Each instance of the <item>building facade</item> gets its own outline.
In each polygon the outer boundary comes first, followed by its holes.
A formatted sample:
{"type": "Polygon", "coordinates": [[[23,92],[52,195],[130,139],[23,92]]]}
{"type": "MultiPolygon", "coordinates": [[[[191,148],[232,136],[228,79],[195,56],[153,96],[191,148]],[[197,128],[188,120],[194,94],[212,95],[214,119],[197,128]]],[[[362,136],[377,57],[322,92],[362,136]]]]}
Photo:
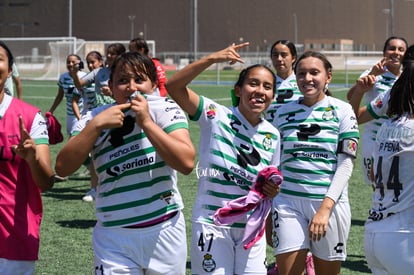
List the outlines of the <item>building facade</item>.
{"type": "Polygon", "coordinates": [[[392,34],[404,37],[411,43],[414,39],[414,34],[411,30],[411,16],[414,12],[414,2],[401,0],[221,0],[8,0],[0,0],[0,37],[30,37],[73,36],[87,40],[128,40],[132,37],[142,36],[146,39],[156,41],[157,52],[208,52],[220,49],[232,43],[249,41],[250,45],[246,51],[251,52],[268,51],[272,43],[279,39],[287,39],[299,44],[304,44],[305,40],[352,40],[354,50],[366,50],[375,51],[382,50],[385,39],[392,34]]]}

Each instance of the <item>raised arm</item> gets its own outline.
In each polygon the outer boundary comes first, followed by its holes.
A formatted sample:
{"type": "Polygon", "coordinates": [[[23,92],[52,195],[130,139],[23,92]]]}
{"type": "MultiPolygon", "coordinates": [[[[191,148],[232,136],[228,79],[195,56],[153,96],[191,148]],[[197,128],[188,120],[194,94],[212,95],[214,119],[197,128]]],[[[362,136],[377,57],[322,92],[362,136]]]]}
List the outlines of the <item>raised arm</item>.
{"type": "Polygon", "coordinates": [[[63,177],[68,176],[77,170],[83,163],[87,159],[88,155],[92,150],[95,143],[102,131],[105,129],[122,127],[124,118],[124,114],[122,110],[130,107],[130,103],[122,104],[111,107],[103,111],[93,118],[79,134],[70,138],[66,145],[61,149],[57,156],[56,161],[55,170],[59,176],[63,177]]]}
{"type": "Polygon", "coordinates": [[[358,79],[354,85],[349,91],[347,95],[349,101],[354,111],[357,118],[358,124],[362,124],[369,121],[373,119],[373,118],[365,106],[360,107],[363,96],[365,92],[369,91],[374,86],[376,79],[375,75],[369,74],[365,76],[358,79]]]}
{"type": "MultiPolygon", "coordinates": [[[[72,78],[74,82],[75,87],[79,90],[81,90],[83,86],[85,86],[87,83],[84,79],[80,78],[78,74],[79,69],[79,65],[77,66],[73,66],[69,69],[69,73],[72,78]]],[[[91,73],[90,71],[89,75],[91,73]]]]}
{"type": "MultiPolygon", "coordinates": [[[[136,122],[143,130],[155,149],[165,162],[172,168],[184,174],[188,174],[193,170],[196,151],[193,145],[189,134],[188,129],[180,128],[167,133],[158,125],[154,122],[149,113],[148,104],[146,100],[142,95],[138,94],[132,101],[131,110],[136,113],[136,122]]],[[[180,113],[185,116],[183,112],[180,113]]]]}
{"type": "Polygon", "coordinates": [[[181,108],[191,116],[195,115],[196,113],[199,102],[199,96],[193,91],[187,87],[196,77],[213,64],[228,61],[233,65],[237,62],[244,63],[237,51],[240,49],[249,45],[250,43],[246,42],[241,44],[235,45],[234,44],[220,51],[213,53],[190,64],[179,71],[167,80],[166,87],[169,94],[181,107],[181,108]]]}
{"type": "Polygon", "coordinates": [[[51,167],[51,162],[49,148],[48,144],[35,144],[35,141],[31,137],[24,125],[22,116],[19,119],[20,126],[21,140],[19,144],[13,146],[12,149],[16,154],[27,162],[30,168],[32,176],[37,186],[43,191],[52,188],[54,183],[54,178],[53,171],[51,167]]]}
{"type": "Polygon", "coordinates": [[[49,110],[49,112],[53,113],[58,106],[61,102],[64,96],[64,91],[62,87],[59,87],[58,90],[58,94],[57,94],[53,103],[49,110]]]}

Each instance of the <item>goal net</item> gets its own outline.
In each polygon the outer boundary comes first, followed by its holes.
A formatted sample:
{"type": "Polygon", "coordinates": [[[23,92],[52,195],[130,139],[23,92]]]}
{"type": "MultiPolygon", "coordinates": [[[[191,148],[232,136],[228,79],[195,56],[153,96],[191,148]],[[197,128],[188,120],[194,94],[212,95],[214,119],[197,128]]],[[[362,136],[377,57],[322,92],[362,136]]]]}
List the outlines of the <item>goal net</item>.
{"type": "MultiPolygon", "coordinates": [[[[70,54],[78,54],[84,62],[88,52],[95,50],[100,52],[105,57],[105,52],[107,47],[113,43],[122,43],[128,49],[129,40],[117,41],[87,41],[73,37],[41,37],[37,38],[0,38],[5,42],[12,52],[21,78],[28,80],[58,80],[61,74],[67,71],[66,64],[66,57],[70,54]]],[[[151,40],[147,40],[151,55],[155,57],[155,41],[151,40]]],[[[89,70],[85,68],[86,73],[89,70]]]]}

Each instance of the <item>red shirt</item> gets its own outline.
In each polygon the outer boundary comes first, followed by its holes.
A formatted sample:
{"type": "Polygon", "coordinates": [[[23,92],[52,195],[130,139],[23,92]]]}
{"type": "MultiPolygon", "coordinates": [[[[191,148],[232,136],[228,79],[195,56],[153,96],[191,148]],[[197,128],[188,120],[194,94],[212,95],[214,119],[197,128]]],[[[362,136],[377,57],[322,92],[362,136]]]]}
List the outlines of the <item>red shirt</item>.
{"type": "Polygon", "coordinates": [[[167,79],[165,71],[160,61],[156,58],[152,58],[152,60],[156,68],[158,82],[158,86],[160,94],[160,96],[165,97],[167,96],[167,91],[165,85],[167,79]]]}

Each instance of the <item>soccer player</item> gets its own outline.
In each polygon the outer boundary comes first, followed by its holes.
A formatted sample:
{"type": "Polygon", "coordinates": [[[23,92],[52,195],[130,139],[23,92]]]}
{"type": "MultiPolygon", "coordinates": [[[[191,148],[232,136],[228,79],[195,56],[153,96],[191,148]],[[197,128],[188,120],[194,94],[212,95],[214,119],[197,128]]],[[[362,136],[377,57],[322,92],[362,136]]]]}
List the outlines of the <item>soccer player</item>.
{"type": "MultiPolygon", "coordinates": [[[[75,87],[74,80],[69,72],[81,62],[81,58],[75,54],[69,54],[66,59],[67,72],[63,73],[60,77],[58,83],[58,92],[52,105],[49,110],[52,114],[59,105],[64,97],[66,98],[66,132],[69,136],[71,130],[77,119],[73,110],[72,106],[72,102],[74,94],[75,87]]],[[[77,70],[76,75],[81,78],[87,74],[83,71],[77,70]]],[[[84,109],[83,108],[83,101],[79,101],[78,105],[80,110],[84,109]]]]}
{"type": "Polygon", "coordinates": [[[111,71],[110,70],[116,58],[123,53],[127,51],[124,45],[120,43],[114,43],[109,45],[106,50],[106,66],[95,69],[87,74],[86,76],[82,77],[76,76],[80,66],[75,66],[71,68],[70,73],[74,81],[74,83],[77,89],[80,90],[85,86],[88,86],[95,82],[95,89],[96,95],[97,105],[103,105],[114,102],[111,91],[108,85],[108,81],[110,76],[111,71]]]}
{"type": "MultiPolygon", "coordinates": [[[[150,57],[156,67],[157,73],[158,92],[160,96],[166,97],[168,92],[167,91],[165,85],[165,83],[167,80],[166,74],[164,69],[159,59],[154,57],[150,57]]],[[[135,38],[129,41],[129,51],[135,51],[145,55],[149,55],[149,48],[147,43],[144,39],[140,38],[135,38]]]]}
{"type": "Polygon", "coordinates": [[[369,217],[365,225],[365,255],[369,266],[373,274],[411,274],[414,267],[414,260],[411,248],[414,244],[414,218],[413,214],[414,204],[414,175],[411,171],[414,152],[414,44],[407,49],[402,62],[403,71],[389,92],[388,107],[386,113],[389,118],[379,128],[376,137],[373,153],[374,165],[373,170],[375,186],[369,217]]]}
{"type": "MultiPolygon", "coordinates": [[[[77,93],[73,96],[72,105],[73,110],[77,119],[80,119],[81,115],[94,108],[98,106],[96,93],[95,88],[95,84],[93,81],[89,86],[85,86],[80,90],[76,89],[77,93]],[[83,102],[83,110],[81,114],[78,103],[81,99],[83,102]]],[[[104,61],[102,56],[100,52],[96,51],[90,51],[86,56],[86,63],[88,68],[90,72],[96,69],[99,69],[103,67],[104,61]]]]}
{"type": "MultiPolygon", "coordinates": [[[[169,94],[200,127],[199,158],[198,170],[199,180],[195,203],[193,207],[192,220],[191,262],[192,274],[265,274],[266,241],[263,237],[249,249],[244,249],[242,241],[248,215],[239,222],[228,225],[215,225],[212,218],[215,211],[226,204],[229,200],[247,195],[259,171],[270,165],[278,166],[280,155],[280,137],[278,131],[267,121],[262,117],[262,113],[267,109],[274,97],[275,89],[275,76],[269,68],[263,65],[252,65],[242,70],[233,88],[238,100],[236,107],[226,107],[211,99],[200,95],[188,87],[191,81],[213,64],[227,61],[231,64],[243,61],[237,51],[250,44],[248,42],[236,45],[232,45],[222,50],[208,55],[188,65],[169,78],[166,85],[169,94]]],[[[264,194],[272,198],[277,195],[279,188],[267,182],[264,187],[264,194]]]]}
{"type": "MultiPolygon", "coordinates": [[[[274,99],[266,112],[266,119],[272,123],[275,118],[275,114],[278,107],[289,102],[296,100],[303,95],[298,88],[294,71],[294,65],[298,57],[296,48],[294,43],[288,40],[278,40],[271,46],[270,56],[273,66],[276,72],[276,94],[274,99]]],[[[269,219],[267,223],[266,233],[267,243],[272,246],[272,228],[271,217],[269,214],[269,219]]],[[[306,270],[309,275],[313,272],[313,262],[311,254],[310,252],[306,260],[306,270]]],[[[277,264],[275,264],[272,271],[277,274],[277,264]]],[[[270,271],[267,275],[271,275],[270,271]]]]}
{"type": "Polygon", "coordinates": [[[40,226],[42,218],[42,206],[41,191],[51,189],[54,183],[54,179],[48,143],[48,134],[45,120],[41,115],[39,109],[5,93],[4,84],[7,78],[12,72],[13,56],[8,47],[0,40],[0,274],[35,274],[35,261],[38,260],[40,226]]]}
{"type": "MultiPolygon", "coordinates": [[[[362,73],[360,77],[354,85],[349,91],[347,96],[357,115],[358,121],[361,124],[366,121],[359,119],[358,111],[363,95],[367,104],[379,95],[390,89],[401,73],[401,62],[404,54],[407,48],[407,43],[405,39],[400,37],[390,37],[385,42],[383,50],[383,57],[376,65],[362,73]]],[[[362,149],[361,153],[362,159],[362,170],[365,183],[372,186],[373,182],[371,178],[372,160],[372,155],[376,132],[383,121],[379,116],[376,120],[369,121],[365,124],[361,135],[362,149]]]]}
{"type": "Polygon", "coordinates": [[[281,169],[284,178],[279,195],[273,201],[274,210],[272,220],[274,233],[273,240],[276,260],[280,274],[302,274],[305,267],[305,261],[308,251],[312,252],[314,263],[315,273],[340,274],[341,261],[346,261],[346,245],[351,223],[351,216],[348,195],[348,181],[352,173],[354,160],[357,154],[357,146],[359,135],[358,127],[351,105],[332,97],[328,89],[328,85],[332,78],[332,66],[325,56],[317,52],[310,51],[305,53],[296,61],[295,72],[298,86],[303,97],[295,101],[282,105],[277,111],[274,124],[280,132],[282,138],[281,169]]]}
{"type": "Polygon", "coordinates": [[[92,151],[94,166],[98,174],[98,183],[95,204],[97,221],[93,235],[95,274],[156,274],[185,275],[187,253],[185,221],[182,213],[183,203],[177,184],[177,171],[188,175],[194,167],[195,150],[190,138],[185,114],[173,100],[153,95],[156,88],[156,69],[151,59],[138,53],[123,53],[115,60],[111,69],[111,75],[108,83],[116,103],[98,107],[84,115],[76,125],[73,135],[57,156],[56,171],[61,175],[66,176],[77,170],[92,151]]]}
{"type": "MultiPolygon", "coordinates": [[[[76,92],[73,97],[72,103],[72,107],[75,115],[78,120],[80,119],[81,115],[97,107],[98,105],[97,98],[97,94],[95,88],[95,83],[93,82],[88,86],[84,86],[81,91],[75,88],[76,92]],[[83,102],[83,110],[81,114],[78,103],[81,99],[83,102]]],[[[87,168],[91,178],[90,181],[90,189],[81,199],[86,202],[91,202],[95,200],[96,188],[97,182],[97,178],[96,173],[91,165],[93,165],[89,160],[87,162],[88,166],[87,168]]],[[[89,72],[103,67],[104,60],[100,52],[96,51],[90,51],[86,56],[86,61],[89,72]]]]}
{"type": "Polygon", "coordinates": [[[276,72],[276,94],[274,100],[266,112],[266,119],[271,123],[274,119],[274,115],[276,112],[277,108],[286,103],[293,101],[302,96],[297,86],[296,79],[293,67],[297,59],[297,51],[294,43],[287,40],[278,40],[272,45],[270,53],[270,57],[274,68],[276,72]]]}

